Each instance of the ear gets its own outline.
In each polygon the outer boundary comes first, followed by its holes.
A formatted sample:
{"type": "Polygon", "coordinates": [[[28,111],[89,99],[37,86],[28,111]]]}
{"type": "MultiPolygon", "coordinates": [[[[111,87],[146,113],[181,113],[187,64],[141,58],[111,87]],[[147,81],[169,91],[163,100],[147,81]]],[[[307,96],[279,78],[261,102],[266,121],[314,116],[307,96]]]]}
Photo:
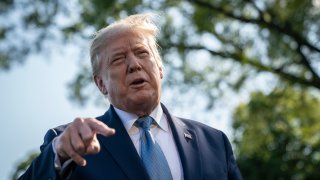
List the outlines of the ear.
{"type": "Polygon", "coordinates": [[[164,74],[162,66],[159,66],[159,68],[160,78],[163,79],[163,72],[164,74]]]}
{"type": "Polygon", "coordinates": [[[108,94],[107,89],[104,83],[103,84],[103,80],[99,75],[95,75],[94,78],[95,83],[97,87],[98,87],[100,91],[103,95],[107,95],[108,94]]]}

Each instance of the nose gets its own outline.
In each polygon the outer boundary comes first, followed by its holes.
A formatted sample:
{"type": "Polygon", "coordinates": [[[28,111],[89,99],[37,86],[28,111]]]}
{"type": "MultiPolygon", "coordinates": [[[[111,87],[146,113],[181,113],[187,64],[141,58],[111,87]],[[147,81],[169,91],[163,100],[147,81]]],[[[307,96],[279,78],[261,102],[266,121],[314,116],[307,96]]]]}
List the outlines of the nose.
{"type": "Polygon", "coordinates": [[[142,68],[142,66],[141,66],[138,58],[132,53],[131,53],[127,55],[128,72],[128,73],[132,73],[138,71],[140,71],[142,68]]]}

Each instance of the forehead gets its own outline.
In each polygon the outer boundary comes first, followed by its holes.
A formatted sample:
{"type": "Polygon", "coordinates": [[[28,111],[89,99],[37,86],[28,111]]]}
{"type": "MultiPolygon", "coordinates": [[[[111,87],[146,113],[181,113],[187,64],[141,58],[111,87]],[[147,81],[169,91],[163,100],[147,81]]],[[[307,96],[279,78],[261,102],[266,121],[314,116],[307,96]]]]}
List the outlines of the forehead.
{"type": "Polygon", "coordinates": [[[110,42],[106,45],[106,49],[107,53],[110,53],[119,50],[124,50],[129,48],[133,48],[142,47],[149,48],[149,44],[148,37],[137,33],[131,32],[125,32],[114,37],[109,40],[110,42]]]}

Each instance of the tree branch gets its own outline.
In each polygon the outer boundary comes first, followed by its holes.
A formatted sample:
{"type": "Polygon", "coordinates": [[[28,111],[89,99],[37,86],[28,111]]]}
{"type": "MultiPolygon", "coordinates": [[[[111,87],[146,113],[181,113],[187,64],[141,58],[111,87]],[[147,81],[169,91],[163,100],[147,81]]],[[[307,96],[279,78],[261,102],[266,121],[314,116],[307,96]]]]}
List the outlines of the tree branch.
{"type": "Polygon", "coordinates": [[[313,67],[312,67],[310,63],[306,57],[303,53],[302,51],[302,47],[299,45],[298,44],[297,51],[298,53],[301,57],[301,63],[304,64],[305,67],[310,71],[312,75],[312,79],[314,79],[316,81],[320,81],[320,77],[319,76],[315,71],[313,67]]]}
{"type": "Polygon", "coordinates": [[[254,8],[259,12],[259,16],[260,18],[263,17],[263,13],[264,13],[257,5],[254,0],[244,0],[247,1],[249,3],[251,3],[254,8]]]}
{"type": "Polygon", "coordinates": [[[267,27],[278,32],[280,32],[289,36],[293,39],[299,44],[305,45],[306,46],[312,50],[316,51],[320,53],[320,48],[317,47],[313,45],[304,38],[298,33],[294,31],[288,23],[284,23],[287,25],[283,27],[282,27],[278,25],[273,21],[266,21],[262,16],[258,19],[254,19],[245,17],[240,15],[236,15],[222,8],[206,2],[199,0],[188,0],[188,1],[204,8],[217,11],[230,18],[238,20],[242,22],[256,24],[267,27]]]}
{"type": "Polygon", "coordinates": [[[243,57],[243,54],[239,53],[233,53],[229,55],[234,59],[234,60],[239,62],[242,64],[246,64],[250,65],[254,67],[258,70],[269,72],[270,72],[279,76],[280,77],[285,79],[294,84],[294,83],[298,83],[303,85],[315,87],[315,88],[320,89],[320,83],[318,82],[314,79],[309,80],[302,77],[297,76],[284,71],[283,68],[275,68],[268,66],[262,64],[255,60],[250,59],[246,58],[243,57]]]}
{"type": "Polygon", "coordinates": [[[303,85],[315,87],[315,88],[320,89],[320,82],[313,78],[313,79],[309,80],[302,77],[297,76],[284,71],[283,68],[273,68],[262,64],[255,60],[249,59],[242,54],[243,53],[224,52],[211,50],[207,48],[202,46],[192,45],[172,44],[169,44],[168,43],[169,47],[182,47],[187,50],[205,50],[215,56],[219,56],[225,58],[233,59],[233,60],[242,64],[247,64],[252,66],[259,71],[271,72],[271,73],[275,74],[284,79],[287,80],[292,83],[298,83],[303,85]]]}

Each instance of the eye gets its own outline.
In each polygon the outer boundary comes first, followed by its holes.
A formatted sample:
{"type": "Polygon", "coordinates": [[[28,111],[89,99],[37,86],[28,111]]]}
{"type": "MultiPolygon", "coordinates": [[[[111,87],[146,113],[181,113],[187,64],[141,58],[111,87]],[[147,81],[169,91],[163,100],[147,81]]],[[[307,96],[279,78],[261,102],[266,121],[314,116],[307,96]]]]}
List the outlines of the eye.
{"type": "Polygon", "coordinates": [[[137,55],[142,58],[147,57],[149,56],[149,52],[146,50],[139,50],[138,52],[137,50],[137,55]]]}
{"type": "Polygon", "coordinates": [[[123,62],[124,62],[125,58],[126,57],[122,55],[120,56],[113,57],[110,63],[111,64],[119,64],[123,62]]]}

